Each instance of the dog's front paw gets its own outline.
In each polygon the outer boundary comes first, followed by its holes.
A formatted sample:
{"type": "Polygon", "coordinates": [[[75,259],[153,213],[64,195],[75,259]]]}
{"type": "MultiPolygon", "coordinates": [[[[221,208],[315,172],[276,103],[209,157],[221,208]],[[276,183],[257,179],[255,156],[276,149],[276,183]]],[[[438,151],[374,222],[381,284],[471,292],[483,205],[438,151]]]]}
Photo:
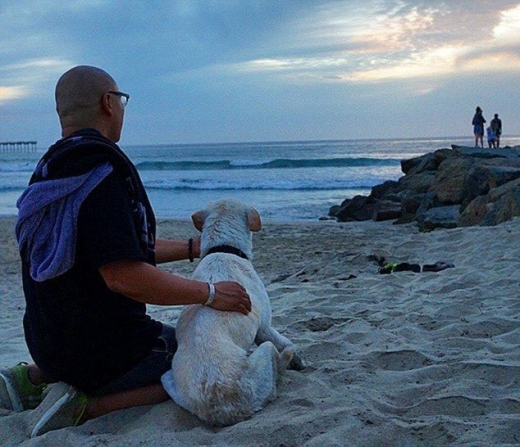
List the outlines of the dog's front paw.
{"type": "Polygon", "coordinates": [[[306,366],[304,361],[301,359],[299,355],[295,353],[290,363],[289,364],[288,369],[293,370],[299,371],[304,370],[306,366]]]}

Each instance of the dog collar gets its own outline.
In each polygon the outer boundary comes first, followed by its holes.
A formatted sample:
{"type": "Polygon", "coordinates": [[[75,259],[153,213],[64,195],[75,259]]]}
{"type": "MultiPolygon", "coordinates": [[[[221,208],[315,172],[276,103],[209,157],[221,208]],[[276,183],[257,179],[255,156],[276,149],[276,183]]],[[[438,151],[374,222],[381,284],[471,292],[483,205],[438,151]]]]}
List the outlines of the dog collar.
{"type": "Polygon", "coordinates": [[[207,255],[215,253],[224,253],[233,254],[242,258],[248,260],[247,256],[244,252],[237,248],[229,245],[220,245],[214,247],[209,250],[206,254],[207,255]]]}

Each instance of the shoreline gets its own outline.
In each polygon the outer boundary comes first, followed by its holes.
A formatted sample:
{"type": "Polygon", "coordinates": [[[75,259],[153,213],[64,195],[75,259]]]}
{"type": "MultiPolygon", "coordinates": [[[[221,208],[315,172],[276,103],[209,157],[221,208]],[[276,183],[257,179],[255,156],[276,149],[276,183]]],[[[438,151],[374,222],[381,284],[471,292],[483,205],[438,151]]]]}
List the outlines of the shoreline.
{"type": "MultiPolygon", "coordinates": [[[[248,420],[227,428],[209,428],[170,401],[159,405],[118,411],[76,427],[50,432],[43,438],[29,440],[26,433],[29,412],[14,415],[0,409],[0,444],[30,446],[45,444],[66,446],[87,445],[131,446],[146,445],[225,445],[260,446],[386,445],[501,445],[517,443],[520,436],[517,414],[520,410],[519,381],[520,361],[518,303],[520,260],[520,217],[494,227],[468,227],[420,233],[414,224],[393,225],[389,222],[346,222],[324,221],[279,223],[265,222],[262,230],[254,235],[254,266],[265,283],[271,299],[274,327],[293,340],[308,365],[304,372],[288,371],[281,379],[277,399],[248,420]],[[456,267],[438,272],[377,274],[379,267],[367,257],[371,255],[383,256],[390,262],[429,264],[439,261],[452,262],[456,267]]],[[[1,369],[29,359],[22,332],[23,298],[14,232],[14,217],[0,218],[0,305],[1,369]]],[[[158,236],[188,238],[198,234],[189,220],[158,219],[158,236]]],[[[181,307],[149,306],[151,316],[174,325],[181,307]]],[[[197,263],[182,262],[163,265],[165,269],[188,277],[197,263]]]]}

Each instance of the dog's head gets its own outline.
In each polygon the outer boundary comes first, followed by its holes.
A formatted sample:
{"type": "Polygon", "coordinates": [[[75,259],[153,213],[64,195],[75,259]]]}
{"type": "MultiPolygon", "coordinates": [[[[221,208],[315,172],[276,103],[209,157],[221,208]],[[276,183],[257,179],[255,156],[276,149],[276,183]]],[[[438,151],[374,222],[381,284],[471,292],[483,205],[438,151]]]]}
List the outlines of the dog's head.
{"type": "Polygon", "coordinates": [[[252,232],[258,232],[261,228],[261,221],[259,213],[253,208],[239,201],[232,199],[224,199],[216,202],[210,202],[205,209],[194,213],[191,217],[195,227],[202,233],[201,240],[201,257],[204,257],[211,248],[222,245],[228,245],[237,248],[246,254],[250,260],[252,256],[252,232]]]}

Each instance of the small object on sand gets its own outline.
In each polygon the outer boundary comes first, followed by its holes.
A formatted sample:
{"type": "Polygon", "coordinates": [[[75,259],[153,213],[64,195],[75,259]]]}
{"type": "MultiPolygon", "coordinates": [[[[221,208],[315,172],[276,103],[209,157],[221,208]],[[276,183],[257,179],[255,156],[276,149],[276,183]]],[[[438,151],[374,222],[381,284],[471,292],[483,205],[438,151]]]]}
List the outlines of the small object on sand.
{"type": "Polygon", "coordinates": [[[454,264],[441,261],[431,265],[427,264],[424,265],[422,271],[425,272],[437,272],[450,268],[455,268],[454,264]]]}
{"type": "Polygon", "coordinates": [[[381,266],[379,270],[379,274],[388,274],[396,272],[411,271],[415,273],[426,272],[438,272],[450,268],[455,268],[454,264],[439,261],[434,264],[426,264],[422,267],[418,264],[411,264],[406,262],[402,263],[387,263],[381,266]]]}
{"type": "Polygon", "coordinates": [[[406,262],[404,263],[389,263],[383,266],[379,271],[380,274],[389,274],[395,272],[407,271],[411,271],[417,273],[421,272],[421,266],[418,264],[411,264],[406,262]]]}
{"type": "Polygon", "coordinates": [[[394,270],[394,272],[405,271],[411,271],[417,273],[421,272],[421,266],[418,264],[411,264],[404,262],[406,263],[401,263],[396,266],[394,270]]]}

